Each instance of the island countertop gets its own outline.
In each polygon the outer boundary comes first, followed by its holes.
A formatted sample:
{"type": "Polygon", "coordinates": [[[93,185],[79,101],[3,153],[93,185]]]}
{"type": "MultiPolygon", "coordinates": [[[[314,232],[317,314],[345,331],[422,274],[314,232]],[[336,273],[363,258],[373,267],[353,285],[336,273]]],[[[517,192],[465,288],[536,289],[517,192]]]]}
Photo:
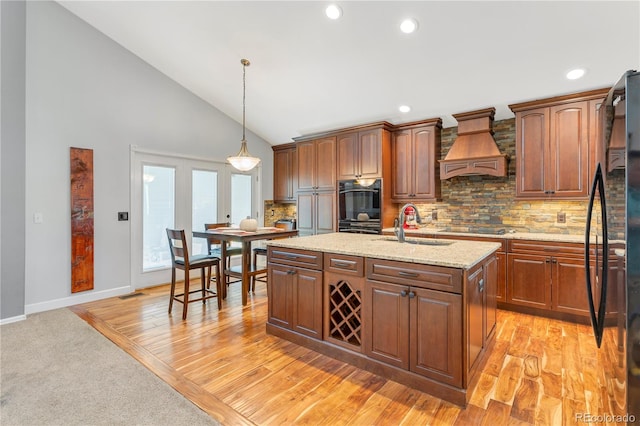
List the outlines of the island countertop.
{"type": "Polygon", "coordinates": [[[501,247],[500,243],[438,239],[433,245],[413,244],[420,238],[407,238],[408,243],[400,243],[393,237],[382,235],[355,234],[345,233],[331,233],[317,235],[267,241],[268,246],[280,247],[350,255],[415,263],[464,269],[470,269],[483,259],[501,247]]]}

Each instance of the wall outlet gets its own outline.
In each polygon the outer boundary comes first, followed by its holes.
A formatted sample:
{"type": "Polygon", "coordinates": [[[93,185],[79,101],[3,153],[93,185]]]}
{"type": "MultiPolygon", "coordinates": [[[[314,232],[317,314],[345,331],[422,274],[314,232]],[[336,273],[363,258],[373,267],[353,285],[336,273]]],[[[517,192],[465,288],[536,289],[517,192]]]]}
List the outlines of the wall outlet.
{"type": "Polygon", "coordinates": [[[128,212],[118,212],[118,221],[128,221],[128,212]]]}
{"type": "Polygon", "coordinates": [[[438,216],[437,214],[437,210],[433,210],[431,214],[432,220],[437,220],[438,216]]]}
{"type": "Polygon", "coordinates": [[[558,212],[557,215],[557,222],[560,223],[566,223],[566,213],[564,212],[558,212]]]}

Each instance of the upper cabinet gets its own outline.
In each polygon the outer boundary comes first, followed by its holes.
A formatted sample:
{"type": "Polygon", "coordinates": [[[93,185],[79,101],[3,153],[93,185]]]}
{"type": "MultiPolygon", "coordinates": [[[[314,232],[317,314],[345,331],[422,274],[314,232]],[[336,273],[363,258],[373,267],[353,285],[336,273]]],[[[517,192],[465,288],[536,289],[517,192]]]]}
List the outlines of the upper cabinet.
{"type": "Polygon", "coordinates": [[[391,197],[393,202],[420,201],[432,201],[440,198],[440,176],[436,169],[441,146],[441,133],[442,121],[438,118],[400,126],[393,132],[391,153],[392,157],[392,190],[391,197]]]}
{"type": "Polygon", "coordinates": [[[326,190],[335,190],[336,184],[336,136],[331,136],[297,143],[298,190],[299,191],[326,190]]]}
{"type": "Polygon", "coordinates": [[[530,199],[579,199],[588,197],[589,181],[595,158],[593,146],[596,142],[596,135],[590,134],[594,126],[589,125],[590,121],[596,120],[589,103],[593,100],[602,99],[608,91],[603,89],[519,104],[509,105],[516,116],[516,197],[530,199]]]}
{"type": "Polygon", "coordinates": [[[381,127],[370,129],[338,134],[337,137],[338,180],[373,178],[381,178],[383,175],[383,157],[388,154],[390,139],[390,133],[388,129],[381,127]]]}
{"type": "Polygon", "coordinates": [[[297,158],[295,144],[289,144],[285,145],[273,146],[274,156],[274,183],[273,196],[275,202],[296,202],[297,180],[297,158]]]}

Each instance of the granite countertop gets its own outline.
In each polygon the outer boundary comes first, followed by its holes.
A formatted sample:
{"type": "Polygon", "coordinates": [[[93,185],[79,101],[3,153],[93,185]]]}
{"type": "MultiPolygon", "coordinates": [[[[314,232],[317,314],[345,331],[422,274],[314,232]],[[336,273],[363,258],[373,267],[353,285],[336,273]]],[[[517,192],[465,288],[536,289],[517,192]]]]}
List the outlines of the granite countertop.
{"type": "Polygon", "coordinates": [[[410,243],[420,239],[407,238],[408,243],[400,243],[393,237],[382,235],[377,235],[342,233],[331,233],[318,235],[268,241],[267,245],[272,246],[350,255],[415,263],[464,269],[470,269],[487,256],[499,249],[501,245],[495,242],[485,242],[438,239],[435,245],[426,245],[410,243]]]}
{"type": "MultiPolygon", "coordinates": [[[[507,232],[503,234],[499,234],[464,232],[453,232],[440,230],[432,227],[426,227],[417,229],[405,229],[405,235],[428,236],[432,236],[436,235],[441,236],[465,236],[487,238],[492,238],[518,240],[530,240],[555,242],[584,243],[584,235],[555,234],[545,233],[507,232]]],[[[393,228],[384,228],[382,232],[393,234],[393,228]]]]}

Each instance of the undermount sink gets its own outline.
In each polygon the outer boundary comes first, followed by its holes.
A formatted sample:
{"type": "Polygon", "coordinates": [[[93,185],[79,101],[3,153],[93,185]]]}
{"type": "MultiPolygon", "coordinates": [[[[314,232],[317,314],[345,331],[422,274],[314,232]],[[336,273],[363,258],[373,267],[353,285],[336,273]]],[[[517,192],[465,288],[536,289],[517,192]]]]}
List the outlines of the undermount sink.
{"type": "MultiPolygon", "coordinates": [[[[404,243],[409,244],[421,245],[440,246],[447,246],[453,244],[453,241],[438,240],[425,238],[414,238],[410,239],[406,237],[404,243]]],[[[400,243],[395,237],[385,237],[377,240],[378,241],[388,241],[400,243]]]]}

